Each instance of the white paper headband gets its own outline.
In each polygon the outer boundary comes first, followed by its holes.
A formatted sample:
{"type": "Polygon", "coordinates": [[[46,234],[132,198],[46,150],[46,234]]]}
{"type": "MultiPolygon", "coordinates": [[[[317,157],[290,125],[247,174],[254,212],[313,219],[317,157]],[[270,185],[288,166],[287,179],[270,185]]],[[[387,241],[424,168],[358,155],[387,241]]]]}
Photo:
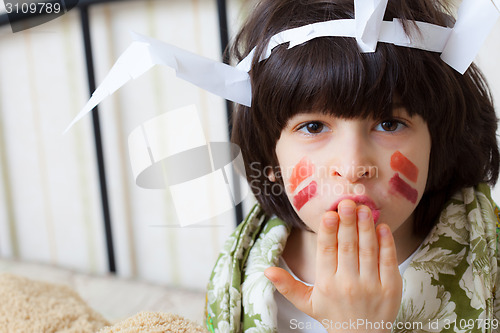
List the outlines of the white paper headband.
{"type": "MultiPolygon", "coordinates": [[[[264,53],[259,61],[269,57],[273,48],[284,43],[289,43],[288,49],[319,37],[355,37],[361,52],[374,52],[378,42],[387,43],[441,53],[442,60],[462,74],[467,70],[493,27],[500,16],[500,0],[463,0],[458,12],[458,18],[453,28],[447,28],[424,22],[415,22],[422,33],[410,40],[404,31],[400,20],[382,21],[388,0],[354,0],[355,8],[355,19],[343,19],[316,23],[282,31],[271,38],[264,53]]],[[[235,67],[230,66],[192,53],[151,38],[135,34],[134,41],[120,57],[87,103],[68,127],[66,131],[75,123],[104,99],[132,79],[136,78],[158,64],[165,65],[174,69],[177,76],[225,99],[247,106],[251,106],[251,87],[249,73],[254,55],[255,49],[235,67]]]]}
{"type": "MultiPolygon", "coordinates": [[[[355,19],[343,19],[320,22],[286,30],[272,36],[264,53],[258,61],[267,59],[275,47],[285,43],[289,43],[289,49],[319,37],[355,37],[361,51],[365,53],[374,52],[378,42],[390,43],[396,45],[440,53],[443,61],[462,74],[466,71],[474,59],[489,33],[500,16],[500,11],[492,0],[464,0],[459,8],[457,21],[453,29],[424,22],[415,22],[420,32],[411,39],[405,33],[401,20],[383,21],[387,0],[362,1],[355,1],[355,19]]],[[[255,47],[236,67],[247,72],[250,70],[254,55],[255,47]]]]}

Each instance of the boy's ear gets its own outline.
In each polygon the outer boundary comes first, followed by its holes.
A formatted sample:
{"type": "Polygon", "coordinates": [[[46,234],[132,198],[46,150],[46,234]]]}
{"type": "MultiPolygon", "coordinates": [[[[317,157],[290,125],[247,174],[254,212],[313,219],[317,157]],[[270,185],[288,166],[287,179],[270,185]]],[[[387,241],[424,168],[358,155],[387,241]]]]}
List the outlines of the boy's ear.
{"type": "Polygon", "coordinates": [[[268,172],[267,177],[270,180],[268,181],[275,182],[276,180],[275,175],[273,170],[271,168],[268,172]]]}

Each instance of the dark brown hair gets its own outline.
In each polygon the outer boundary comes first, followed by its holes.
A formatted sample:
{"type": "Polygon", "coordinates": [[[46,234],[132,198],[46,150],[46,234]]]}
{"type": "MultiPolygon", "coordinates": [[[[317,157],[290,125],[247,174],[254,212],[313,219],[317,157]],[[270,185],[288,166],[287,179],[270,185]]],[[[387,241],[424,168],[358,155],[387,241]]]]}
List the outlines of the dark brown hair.
{"type": "MultiPolygon", "coordinates": [[[[241,147],[245,162],[247,179],[258,201],[267,214],[275,214],[293,227],[304,227],[285,194],[283,182],[278,171],[276,182],[272,184],[266,177],[266,168],[279,169],[275,149],[282,130],[293,115],[310,110],[319,110],[342,118],[371,117],[378,119],[391,118],[393,99],[396,95],[411,115],[419,115],[425,120],[432,138],[429,174],[424,195],[415,211],[415,232],[424,235],[430,231],[447,200],[458,189],[484,182],[495,184],[499,169],[499,153],[496,138],[497,120],[488,88],[479,70],[473,64],[463,76],[443,62],[436,53],[379,42],[375,53],[360,53],[355,38],[329,37],[317,38],[290,49],[286,43],[274,48],[269,58],[260,62],[256,61],[272,35],[287,29],[325,20],[354,18],[353,1],[297,0],[262,0],[255,7],[234,42],[231,54],[239,61],[253,48],[257,48],[250,73],[252,85],[252,104],[250,108],[238,104],[233,121],[232,141],[241,147]]],[[[409,37],[418,37],[419,31],[410,21],[422,21],[444,26],[451,21],[439,1],[415,0],[389,0],[384,20],[398,19],[409,20],[404,26],[409,37]]]]}

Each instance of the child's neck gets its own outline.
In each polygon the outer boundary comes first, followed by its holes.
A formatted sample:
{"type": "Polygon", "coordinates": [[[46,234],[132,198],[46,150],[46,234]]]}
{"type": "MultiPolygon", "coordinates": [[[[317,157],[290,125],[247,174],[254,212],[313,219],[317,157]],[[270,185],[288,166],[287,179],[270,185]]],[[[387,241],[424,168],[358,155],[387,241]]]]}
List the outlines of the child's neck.
{"type": "MultiPolygon", "coordinates": [[[[287,242],[282,256],[290,269],[298,278],[305,282],[314,283],[315,277],[316,238],[316,234],[310,231],[296,228],[293,228],[287,242]]],[[[406,260],[418,247],[424,239],[413,234],[413,217],[411,217],[400,226],[393,234],[395,240],[398,258],[398,265],[406,260]]]]}

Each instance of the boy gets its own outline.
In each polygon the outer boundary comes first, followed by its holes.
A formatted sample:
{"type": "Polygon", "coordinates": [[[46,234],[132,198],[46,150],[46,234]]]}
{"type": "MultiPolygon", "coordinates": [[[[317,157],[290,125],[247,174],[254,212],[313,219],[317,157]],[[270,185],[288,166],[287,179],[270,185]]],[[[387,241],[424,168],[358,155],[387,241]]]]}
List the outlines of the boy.
{"type": "MultiPolygon", "coordinates": [[[[462,76],[443,62],[436,53],[379,42],[375,53],[361,53],[355,39],[347,37],[318,37],[288,49],[286,43],[276,46],[269,57],[263,56],[267,42],[277,33],[316,22],[355,18],[352,1],[314,1],[268,0],[257,5],[236,39],[233,51],[239,61],[255,47],[250,75],[252,82],[252,107],[239,106],[234,119],[232,140],[241,147],[250,184],[259,203],[230,238],[214,268],[207,294],[207,326],[215,332],[284,332],[302,329],[313,332],[372,331],[492,331],[498,328],[498,306],[496,301],[497,267],[496,206],[491,200],[486,182],[493,186],[498,178],[499,153],[495,135],[497,120],[487,87],[479,71],[472,65],[462,76]]],[[[438,2],[423,1],[389,1],[383,20],[402,19],[409,38],[420,35],[414,20],[445,26],[449,19],[438,2]]]]}

